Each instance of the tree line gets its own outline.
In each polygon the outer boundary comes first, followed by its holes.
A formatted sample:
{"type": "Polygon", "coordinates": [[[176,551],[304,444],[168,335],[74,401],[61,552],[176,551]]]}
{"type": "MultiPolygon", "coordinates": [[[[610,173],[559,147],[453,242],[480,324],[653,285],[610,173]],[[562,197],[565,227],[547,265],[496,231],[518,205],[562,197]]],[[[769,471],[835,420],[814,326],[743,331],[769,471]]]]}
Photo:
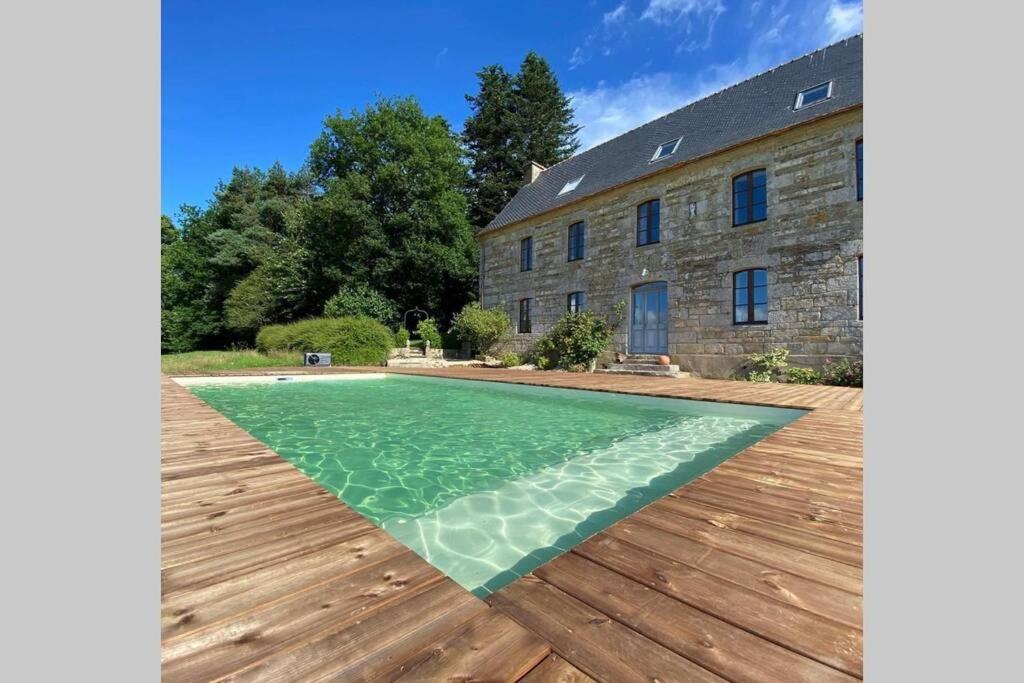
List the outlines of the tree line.
{"type": "Polygon", "coordinates": [[[161,215],[161,345],[163,353],[251,345],[261,326],[318,316],[354,301],[366,300],[369,310],[402,311],[417,307],[446,322],[476,295],[478,259],[473,232],[487,224],[521,186],[524,169],[529,160],[549,166],[570,156],[580,147],[571,106],[546,60],[531,51],[514,74],[495,64],[478,71],[478,92],[466,96],[471,112],[458,134],[442,116],[427,116],[414,97],[381,98],[361,111],[327,116],[302,168],[290,172],[277,163],[267,170],[236,166],[227,182],[219,182],[205,208],[182,206],[178,225],[161,215]]]}

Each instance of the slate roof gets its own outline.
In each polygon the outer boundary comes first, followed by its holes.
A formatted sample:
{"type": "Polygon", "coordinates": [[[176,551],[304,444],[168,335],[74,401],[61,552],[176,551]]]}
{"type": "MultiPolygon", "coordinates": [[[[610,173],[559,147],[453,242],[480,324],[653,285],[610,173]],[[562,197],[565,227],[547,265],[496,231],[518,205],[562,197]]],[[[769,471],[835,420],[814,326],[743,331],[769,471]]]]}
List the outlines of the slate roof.
{"type": "Polygon", "coordinates": [[[863,33],[828,46],[720,91],[621,135],[546,169],[533,183],[524,186],[480,234],[532,217],[622,184],[800,123],[808,122],[863,102],[863,33]],[[794,111],[797,92],[833,80],[832,98],[794,111]],[[680,136],[682,140],[674,154],[656,162],[650,162],[657,146],[680,136]],[[559,192],[567,182],[580,177],[584,178],[575,190],[559,196],[559,192]]]}

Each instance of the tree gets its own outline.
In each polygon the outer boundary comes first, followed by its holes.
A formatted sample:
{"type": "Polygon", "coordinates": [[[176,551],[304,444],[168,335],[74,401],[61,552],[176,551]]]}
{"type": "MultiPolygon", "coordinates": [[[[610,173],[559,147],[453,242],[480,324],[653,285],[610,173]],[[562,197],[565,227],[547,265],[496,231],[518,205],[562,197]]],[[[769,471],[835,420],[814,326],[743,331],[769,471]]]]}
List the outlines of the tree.
{"type": "Polygon", "coordinates": [[[499,64],[484,67],[477,75],[480,85],[477,95],[465,95],[473,113],[464,123],[463,139],[470,164],[469,192],[471,201],[470,220],[477,228],[484,227],[501,210],[522,184],[524,162],[517,150],[515,121],[512,115],[516,105],[512,78],[499,64]]]}
{"type": "Polygon", "coordinates": [[[395,323],[399,315],[398,307],[395,303],[375,290],[364,284],[349,288],[343,288],[326,302],[324,309],[324,316],[331,317],[368,317],[390,326],[395,323]]]}
{"type": "Polygon", "coordinates": [[[524,58],[514,83],[516,98],[515,127],[520,138],[518,142],[525,162],[533,161],[548,167],[573,155],[581,147],[577,135],[581,127],[573,123],[574,114],[569,97],[562,93],[556,77],[545,59],[532,51],[524,58]]]}
{"type": "Polygon", "coordinates": [[[229,183],[219,183],[207,208],[183,207],[181,228],[175,240],[162,228],[162,347],[165,352],[220,347],[236,342],[250,343],[259,326],[268,322],[283,322],[315,311],[311,310],[305,282],[307,251],[297,239],[303,208],[312,199],[312,178],[306,169],[290,174],[277,163],[268,170],[234,168],[229,183]]]}
{"type": "Polygon", "coordinates": [[[180,237],[179,231],[174,225],[171,219],[165,215],[161,215],[161,244],[163,245],[172,243],[178,240],[180,237]]]}
{"type": "Polygon", "coordinates": [[[363,111],[331,116],[324,121],[324,131],[311,147],[310,165],[321,193],[308,209],[304,228],[306,240],[318,246],[312,251],[311,280],[314,296],[324,301],[343,287],[366,284],[399,305],[401,311],[418,306],[446,319],[468,301],[476,284],[476,247],[467,218],[467,201],[462,191],[467,181],[457,138],[441,116],[428,117],[413,98],[381,99],[363,111]]]}
{"type": "Polygon", "coordinates": [[[471,172],[469,191],[471,202],[470,216],[475,227],[481,228],[491,221],[523,184],[523,175],[527,163],[533,161],[547,167],[566,159],[579,149],[577,136],[580,127],[574,123],[570,98],[563,94],[547,61],[532,51],[523,61],[517,74],[511,77],[500,65],[487,66],[478,73],[479,89],[477,95],[466,95],[473,113],[464,124],[463,141],[471,172]]]}

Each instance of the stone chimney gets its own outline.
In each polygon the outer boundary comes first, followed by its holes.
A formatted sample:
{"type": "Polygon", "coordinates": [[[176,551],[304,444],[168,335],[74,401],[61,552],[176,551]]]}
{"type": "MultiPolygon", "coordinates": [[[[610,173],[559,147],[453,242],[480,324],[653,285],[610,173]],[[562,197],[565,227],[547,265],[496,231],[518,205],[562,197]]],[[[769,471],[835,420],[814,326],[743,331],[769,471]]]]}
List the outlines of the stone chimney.
{"type": "Polygon", "coordinates": [[[542,171],[546,170],[544,166],[532,161],[530,161],[526,167],[524,174],[524,183],[529,184],[535,181],[539,176],[542,171]]]}

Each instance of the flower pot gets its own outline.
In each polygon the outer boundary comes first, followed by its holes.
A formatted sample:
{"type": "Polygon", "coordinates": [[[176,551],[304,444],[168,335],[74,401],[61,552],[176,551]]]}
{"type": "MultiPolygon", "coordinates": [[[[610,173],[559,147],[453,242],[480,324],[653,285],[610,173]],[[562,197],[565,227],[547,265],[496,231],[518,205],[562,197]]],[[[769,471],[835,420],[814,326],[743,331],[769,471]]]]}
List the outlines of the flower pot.
{"type": "Polygon", "coordinates": [[[658,364],[664,366],[670,365],[671,361],[669,356],[665,355],[660,355],[657,360],[658,364]]]}

